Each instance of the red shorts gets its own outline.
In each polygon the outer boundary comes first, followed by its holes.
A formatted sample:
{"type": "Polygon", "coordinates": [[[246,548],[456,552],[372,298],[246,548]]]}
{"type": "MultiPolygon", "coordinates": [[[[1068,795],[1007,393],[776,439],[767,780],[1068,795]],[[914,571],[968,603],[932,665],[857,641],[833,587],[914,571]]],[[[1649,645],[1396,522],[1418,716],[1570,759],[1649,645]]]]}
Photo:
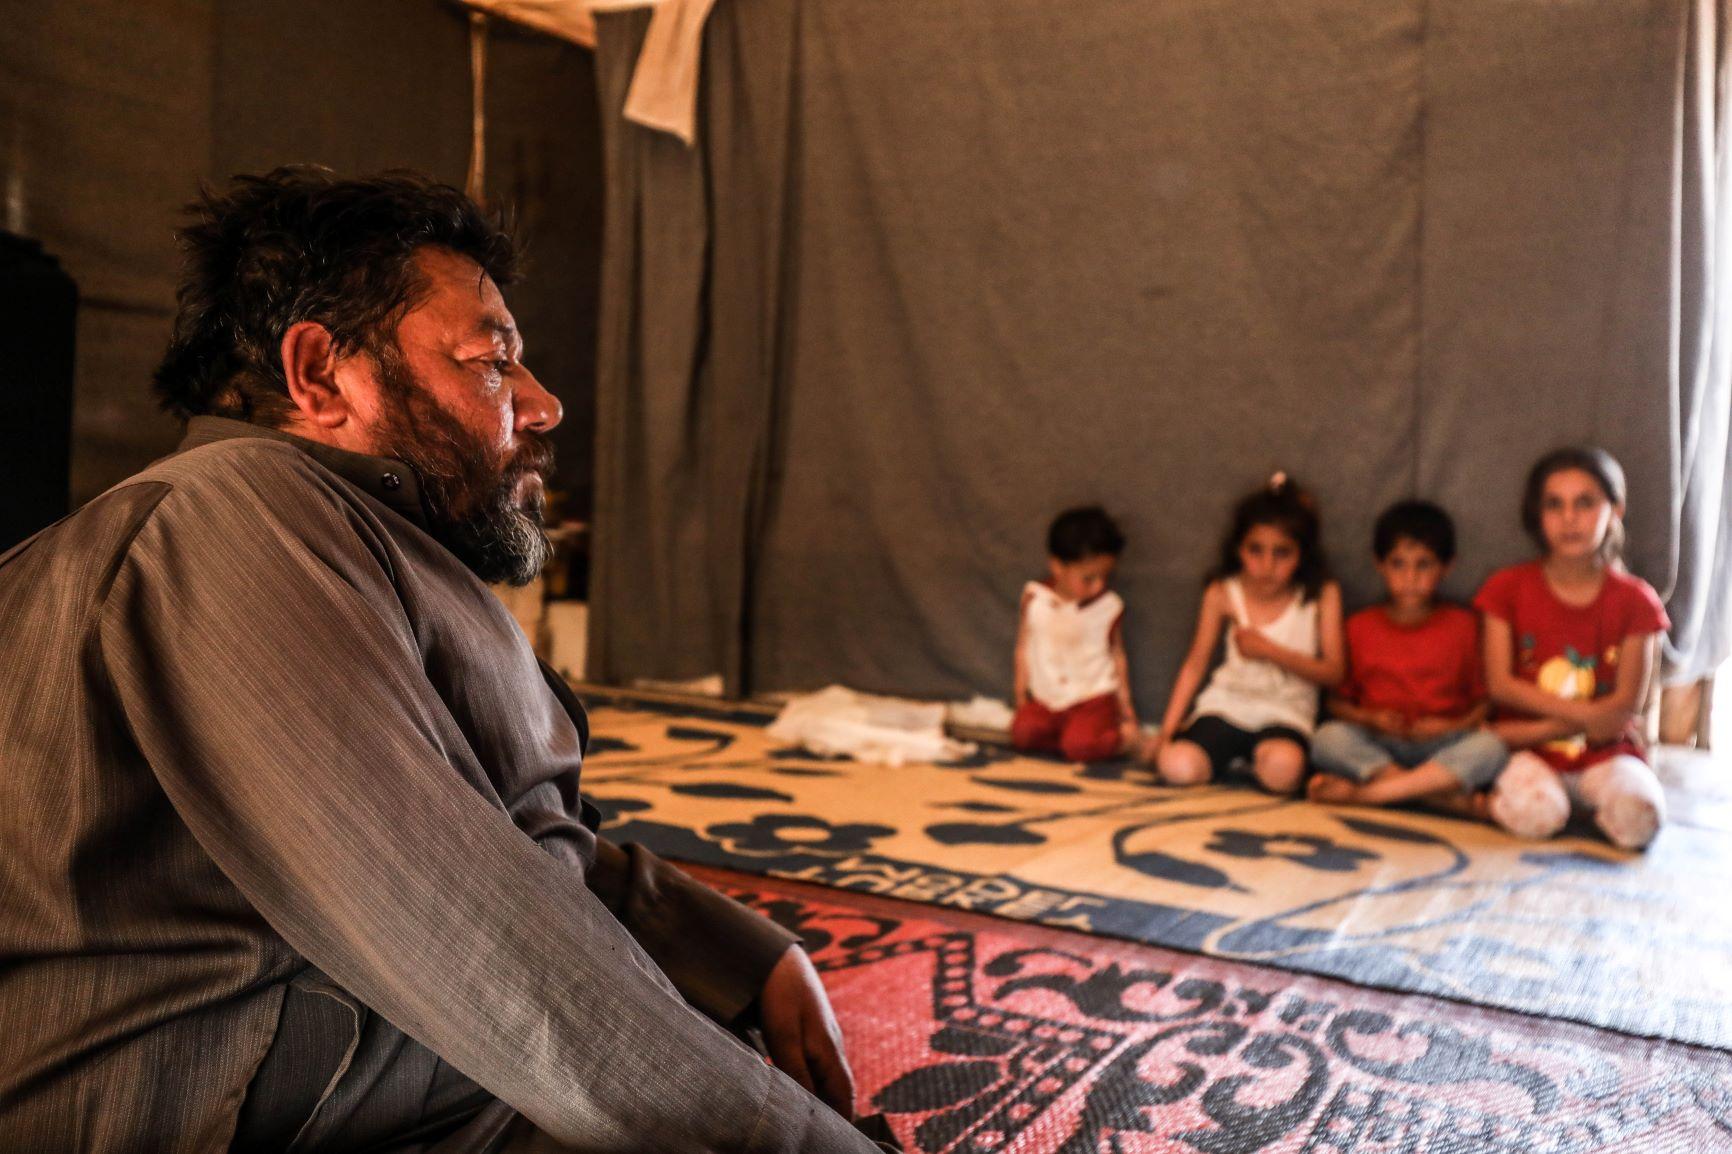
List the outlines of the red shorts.
{"type": "Polygon", "coordinates": [[[1069,761],[1084,762],[1106,760],[1122,752],[1121,717],[1116,694],[1105,694],[1056,711],[1031,698],[1017,709],[1011,727],[1012,743],[1017,749],[1031,751],[1057,751],[1069,761]]]}

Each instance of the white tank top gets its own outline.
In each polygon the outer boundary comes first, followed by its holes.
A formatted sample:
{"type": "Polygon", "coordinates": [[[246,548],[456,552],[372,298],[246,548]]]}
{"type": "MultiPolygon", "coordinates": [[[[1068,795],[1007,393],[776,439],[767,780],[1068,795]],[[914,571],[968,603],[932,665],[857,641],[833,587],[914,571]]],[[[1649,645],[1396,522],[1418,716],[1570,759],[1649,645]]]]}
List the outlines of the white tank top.
{"type": "MultiPolygon", "coordinates": [[[[1225,658],[1196,700],[1191,717],[1214,715],[1240,728],[1255,731],[1274,725],[1285,725],[1308,735],[1314,730],[1320,695],[1317,685],[1269,661],[1246,659],[1235,644],[1238,627],[1252,627],[1238,578],[1226,578],[1223,584],[1234,620],[1228,625],[1225,658]]],[[[1304,654],[1315,656],[1319,649],[1318,600],[1306,600],[1299,591],[1275,621],[1259,628],[1270,640],[1304,654]]]]}
{"type": "Polygon", "coordinates": [[[1030,581],[1025,587],[1025,658],[1030,696],[1051,710],[1062,710],[1086,700],[1119,690],[1119,683],[1111,652],[1111,632],[1124,611],[1121,597],[1109,590],[1085,603],[1069,602],[1059,597],[1048,585],[1030,581]]]}

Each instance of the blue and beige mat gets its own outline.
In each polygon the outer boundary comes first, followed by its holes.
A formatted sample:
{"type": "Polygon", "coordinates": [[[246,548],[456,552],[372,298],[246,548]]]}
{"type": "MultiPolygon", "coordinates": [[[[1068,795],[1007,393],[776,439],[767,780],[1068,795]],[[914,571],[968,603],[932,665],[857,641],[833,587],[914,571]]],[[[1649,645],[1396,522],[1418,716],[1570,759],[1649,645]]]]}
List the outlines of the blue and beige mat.
{"type": "Polygon", "coordinates": [[[1588,834],[1537,844],[1517,841],[1488,826],[1415,812],[1321,807],[1234,788],[1162,789],[1125,765],[1082,766],[988,750],[964,764],[885,767],[819,758],[776,746],[753,715],[605,706],[596,707],[584,791],[605,813],[609,837],[643,843],[666,857],[1093,933],[1698,1044],[1732,1049],[1732,838],[1712,806],[1676,805],[1680,816],[1644,855],[1624,854],[1588,834]]]}

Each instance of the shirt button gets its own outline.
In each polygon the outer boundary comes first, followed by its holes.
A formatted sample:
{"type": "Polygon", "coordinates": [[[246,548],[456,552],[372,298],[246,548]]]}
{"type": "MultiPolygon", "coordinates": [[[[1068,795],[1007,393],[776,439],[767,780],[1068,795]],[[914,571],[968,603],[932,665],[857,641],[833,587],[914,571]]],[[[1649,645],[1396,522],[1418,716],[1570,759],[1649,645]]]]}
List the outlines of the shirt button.
{"type": "Polygon", "coordinates": [[[382,475],[381,482],[384,488],[388,490],[394,491],[400,488],[402,483],[400,476],[394,472],[387,472],[382,475]]]}

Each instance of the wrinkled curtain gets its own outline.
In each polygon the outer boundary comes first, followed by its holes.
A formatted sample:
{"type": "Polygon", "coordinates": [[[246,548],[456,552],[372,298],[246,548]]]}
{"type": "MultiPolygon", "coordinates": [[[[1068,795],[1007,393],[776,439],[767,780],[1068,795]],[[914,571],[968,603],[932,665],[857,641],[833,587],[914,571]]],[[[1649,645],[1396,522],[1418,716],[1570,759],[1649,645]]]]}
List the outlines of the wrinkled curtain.
{"type": "Polygon", "coordinates": [[[1732,127],[1728,122],[1727,7],[1721,0],[1697,0],[1692,9],[1680,118],[1680,218],[1678,356],[1678,478],[1676,579],[1667,605],[1674,625],[1666,650],[1666,679],[1677,684],[1712,674],[1732,653],[1732,509],[1727,500],[1732,461],[1732,227],[1732,127]]]}
{"type": "Polygon", "coordinates": [[[1121,518],[1132,541],[1118,572],[1138,703],[1156,713],[1184,647],[1228,507],[1277,467],[1298,475],[1320,498],[1327,546],[1352,607],[1376,596],[1368,529],[1381,506],[1410,494],[1442,500],[1457,516],[1463,551],[1446,591],[1465,598],[1490,569],[1531,555],[1516,518],[1520,479],[1536,456],[1560,442],[1603,442],[1631,473],[1630,566],[1673,596],[1676,672],[1723,651],[1724,352],[1709,342],[1714,262],[1693,266],[1692,234],[1718,221],[1701,180],[1707,115],[1683,97],[1721,83],[1715,0],[1600,0],[1592,5],[1512,5],[1491,0],[1320,0],[1248,11],[1230,2],[1159,6],[1111,0],[1069,13],[1038,0],[888,6],[869,0],[720,2],[707,28],[695,149],[618,118],[645,16],[600,17],[607,181],[593,666],[605,678],[725,676],[730,690],[813,688],[829,681],[922,696],[1007,692],[1018,589],[1041,570],[1045,522],[1064,505],[1101,500],[1121,518]]]}
{"type": "Polygon", "coordinates": [[[690,679],[721,673],[729,693],[744,692],[751,580],[768,478],[785,312],[783,238],[797,211],[788,182],[796,0],[758,0],[717,10],[707,23],[703,90],[698,111],[700,149],[623,119],[636,59],[652,16],[648,10],[598,13],[598,57],[606,189],[598,345],[596,491],[589,668],[601,680],[690,679]]]}

